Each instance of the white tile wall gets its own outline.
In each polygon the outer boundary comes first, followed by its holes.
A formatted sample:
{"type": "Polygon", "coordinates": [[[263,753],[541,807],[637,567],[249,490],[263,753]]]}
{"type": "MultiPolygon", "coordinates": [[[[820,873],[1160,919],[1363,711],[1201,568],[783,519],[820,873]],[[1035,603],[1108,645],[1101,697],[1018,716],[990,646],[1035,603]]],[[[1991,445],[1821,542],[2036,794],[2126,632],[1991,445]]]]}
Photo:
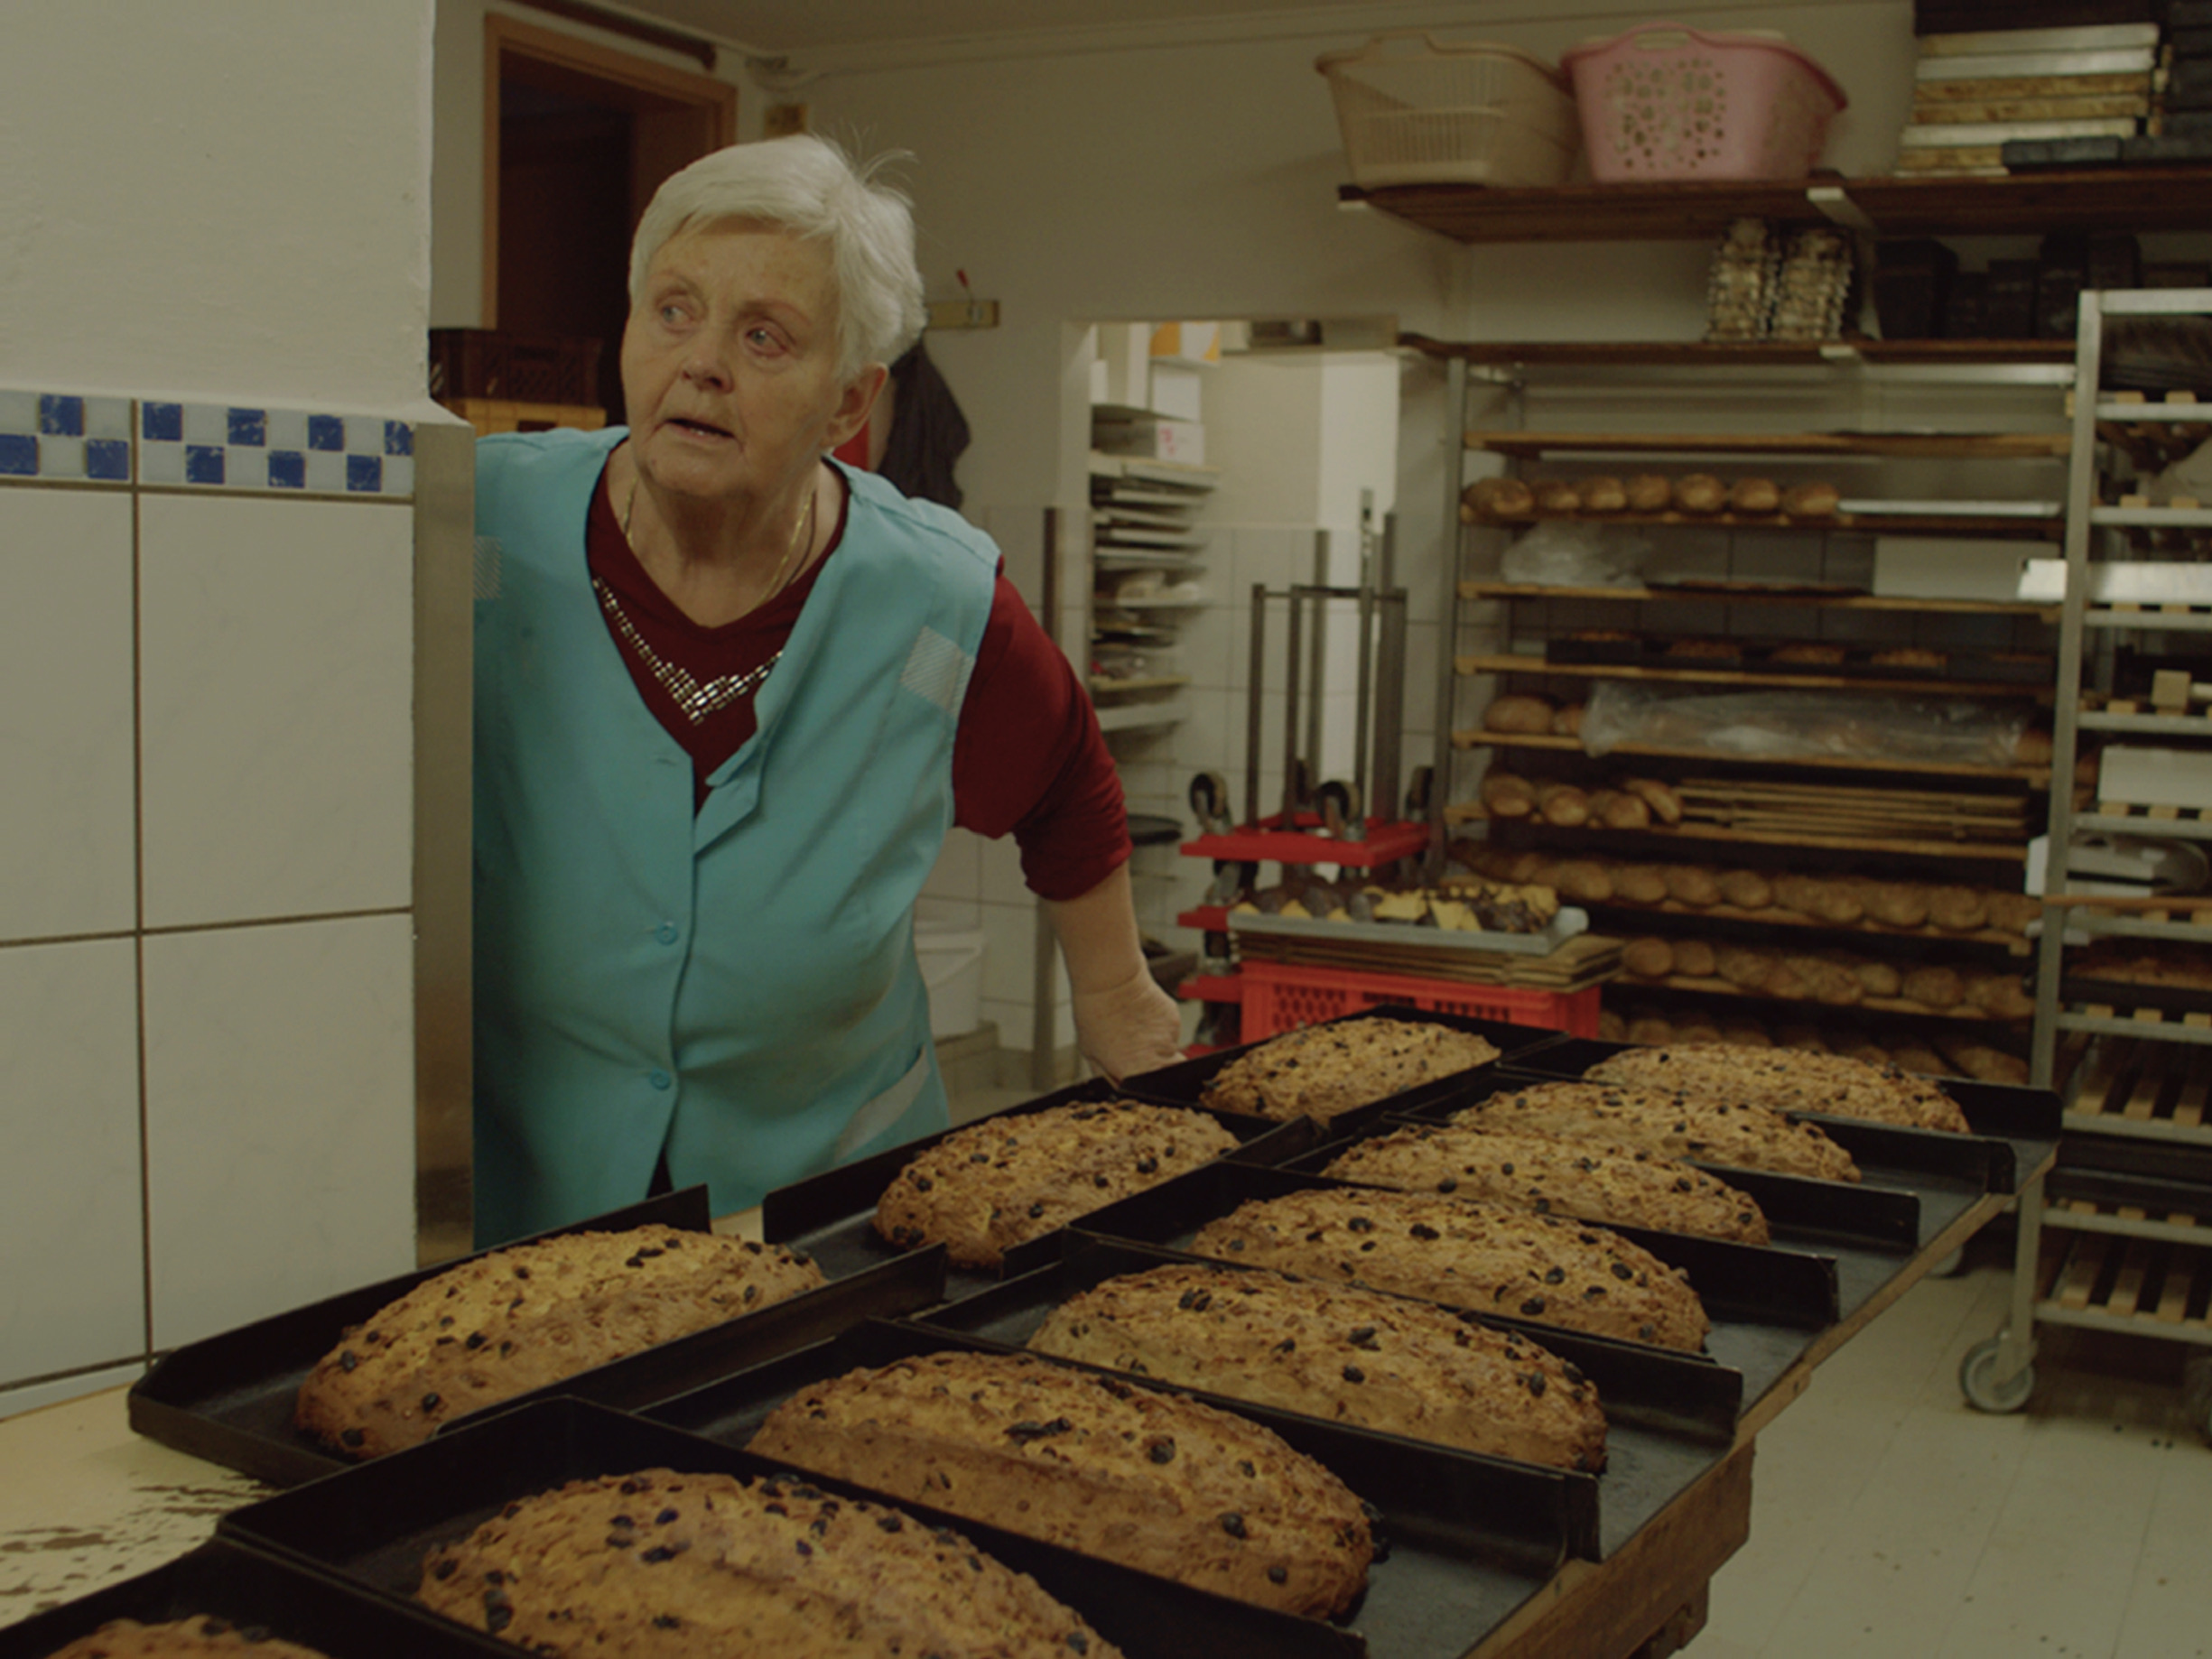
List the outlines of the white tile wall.
{"type": "Polygon", "coordinates": [[[146,924],[159,927],[406,907],[412,892],[413,514],[402,505],[150,494],[140,507],[146,924]]]}
{"type": "Polygon", "coordinates": [[[6,1154],[0,1165],[0,1381],[109,1364],[144,1352],[145,1333],[137,1060],[136,948],[128,938],[0,949],[0,1114],[5,1114],[6,1154]]]}
{"type": "Polygon", "coordinates": [[[121,492],[21,487],[0,490],[0,755],[7,777],[0,794],[0,941],[125,931],[136,923],[133,765],[132,503],[121,492]]]}
{"type": "Polygon", "coordinates": [[[163,1349],[413,1267],[414,1104],[412,922],[395,915],[148,936],[144,942],[146,1146],[153,1344],[163,1349]]]}

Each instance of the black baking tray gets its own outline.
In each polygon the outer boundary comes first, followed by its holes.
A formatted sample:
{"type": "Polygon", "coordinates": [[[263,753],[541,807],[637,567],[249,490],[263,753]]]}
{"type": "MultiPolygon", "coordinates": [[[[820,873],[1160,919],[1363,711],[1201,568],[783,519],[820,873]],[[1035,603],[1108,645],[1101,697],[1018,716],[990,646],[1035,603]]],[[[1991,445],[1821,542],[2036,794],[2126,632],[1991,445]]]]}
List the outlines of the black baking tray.
{"type": "MultiPolygon", "coordinates": [[[[1480,1460],[1499,1470],[1496,1501],[1520,1513],[1536,1500],[1532,1479],[1590,1485],[1595,1525],[1568,1534],[1569,1547],[1609,1557],[1670,1500],[1703,1475],[1731,1446],[1741,1400],[1741,1375],[1705,1360],[1547,1328],[1539,1345],[1578,1367],[1595,1384],[1608,1423],[1608,1461],[1602,1475],[1573,1474],[1498,1458],[1480,1460]]],[[[1020,1349],[1058,1304],[1107,1279],[1166,1265],[1195,1262],[1228,1273],[1256,1271],[1232,1264],[1101,1237],[1087,1237],[1059,1262],[905,1321],[1020,1349]]],[[[1237,1401],[1202,1392],[1211,1403],[1236,1409],[1237,1401]]],[[[1479,1315],[1461,1314],[1473,1323],[1489,1323],[1479,1315]]]]}
{"type": "MultiPolygon", "coordinates": [[[[397,1600],[409,1601],[430,1549],[465,1535],[511,1501],[578,1479],[656,1467],[754,1478],[788,1473],[788,1467],[646,1418],[563,1397],[478,1420],[426,1443],[234,1512],[218,1522],[218,1535],[343,1578],[397,1600]]],[[[1127,1653],[1171,1659],[1212,1659],[1227,1653],[1282,1654],[1288,1659],[1350,1659],[1366,1651],[1356,1640],[1326,1625],[1257,1609],[903,1500],[895,1506],[926,1525],[949,1526],[1004,1565],[1028,1574],[1127,1653]]],[[[841,1497],[871,1497],[850,1484],[808,1475],[806,1484],[841,1497]]]]}
{"type": "MultiPolygon", "coordinates": [[[[1921,1228],[1918,1195],[1889,1189],[1705,1164],[1687,1161],[1754,1199],[1766,1217],[1776,1244],[1815,1250],[1839,1243],[1896,1255],[1910,1255],[1918,1247],[1921,1228]]],[[[1508,1091],[1527,1080],[1493,1074],[1463,1094],[1433,1105],[1421,1113],[1375,1124],[1363,1132],[1335,1137],[1280,1164],[1285,1169],[1323,1176],[1328,1164],[1360,1144],[1403,1125],[1433,1127],[1491,1093],[1508,1091]]]]}
{"type": "MultiPolygon", "coordinates": [[[[881,1194],[915,1157],[952,1135],[982,1123],[1001,1123],[1048,1108],[1115,1098],[1144,1100],[1148,1098],[1102,1080],[1092,1080],[1021,1102],[949,1131],[919,1139],[768,1193],[761,1209],[764,1238],[810,1254],[832,1276],[878,1267],[906,1253],[877,1233],[872,1219],[881,1194]]],[[[1303,1122],[1286,1124],[1248,1115],[1220,1112],[1181,1100],[1215,1119],[1237,1136],[1239,1154],[1268,1162],[1309,1145],[1314,1132],[1303,1122]]],[[[1053,1258],[1062,1247],[1058,1234],[1048,1234],[1009,1248],[1001,1269],[946,1265],[947,1294],[958,1294],[1053,1258]]]]}
{"type": "MultiPolygon", "coordinates": [[[[1372,1018],[1439,1024],[1482,1037],[1500,1051],[1499,1059],[1489,1064],[1520,1063],[1564,1040],[1561,1032],[1386,1002],[1321,1024],[1335,1025],[1372,1018]]],[[[1263,1045],[1271,1037],[1214,1051],[1197,1058],[1125,1080],[1122,1091],[1131,1098],[1171,1105],[1194,1106],[1214,1075],[1233,1061],[1263,1045]]],[[[1419,1085],[1339,1114],[1329,1119],[1330,1133],[1340,1133],[1394,1112],[1414,1110],[1486,1069],[1479,1066],[1452,1077],[1419,1085]]]]}
{"type": "MultiPolygon", "coordinates": [[[[1817,1333],[1836,1319],[1842,1294],[1832,1256],[1720,1244],[1616,1227],[1611,1229],[1688,1273],[1712,1321],[1704,1358],[1743,1374],[1743,1402],[1755,1402],[1803,1355],[1817,1333]]],[[[1249,1200],[1275,1197],[1297,1189],[1347,1185],[1279,1168],[1223,1163],[1187,1172],[1174,1182],[1120,1201],[1086,1219],[1081,1231],[1183,1251],[1202,1227],[1249,1200]]],[[[1478,1308],[1488,1322],[1520,1330],[1540,1344],[1559,1326],[1478,1308]]],[[[1627,1342],[1653,1353],[1679,1354],[1681,1350],[1627,1342]]]]}
{"type": "MultiPolygon", "coordinates": [[[[302,1382],[348,1328],[358,1324],[423,1281],[458,1264],[448,1263],[349,1292],[181,1347],[161,1358],[128,1393],[127,1412],[131,1428],[154,1441],[279,1487],[292,1486],[352,1467],[293,1426],[293,1405],[302,1382]]],[[[941,1299],[944,1282],[942,1251],[903,1265],[888,1265],[867,1275],[832,1276],[832,1284],[682,1340],[682,1352],[766,1354],[811,1340],[868,1314],[908,1311],[941,1299]]],[[[704,1186],[665,1194],[535,1237],[659,1224],[703,1232],[711,1227],[704,1186]]],[[[562,1391],[588,1394],[603,1385],[629,1404],[636,1380],[627,1360],[566,1380],[562,1391]]]]}
{"type": "MultiPolygon", "coordinates": [[[[1979,1166],[1988,1191],[2013,1194],[2052,1157],[2059,1135],[2062,1108],[2056,1091],[1947,1077],[1936,1080],[1959,1106],[1973,1132],[1966,1135],[1886,1125],[1831,1114],[1796,1112],[1789,1114],[1816,1123],[1860,1161],[1949,1174],[1979,1166]]],[[[1517,1062],[1512,1069],[1552,1079],[1577,1080],[1593,1065],[1636,1045],[1569,1037],[1517,1062]]]]}
{"type": "Polygon", "coordinates": [[[218,1538],[162,1566],[0,1628],[0,1659],[42,1659],[113,1620],[128,1618],[144,1625],[209,1617],[317,1650],[333,1659],[478,1659],[516,1652],[511,1646],[414,1608],[399,1605],[338,1578],[218,1538]]]}
{"type": "MultiPolygon", "coordinates": [[[[1263,1424],[1326,1467],[1380,1515],[1375,1525],[1383,1543],[1363,1597],[1339,1624],[1294,1620],[1313,1629],[1362,1641],[1390,1659],[1455,1659],[1532,1595],[1571,1553],[1570,1543],[1588,1531],[1588,1488],[1562,1479],[1548,1485],[1520,1483],[1521,1504],[1493,1504],[1499,1462],[1236,1403],[1224,1407],[1263,1424]],[[1525,1501],[1547,1493],[1557,1496],[1556,1505],[1525,1501]],[[1584,1506],[1579,1514],[1568,1506],[1578,1493],[1584,1506]]],[[[821,1347],[776,1360],[654,1409],[649,1417],[734,1446],[748,1441],[775,1407],[807,1386],[853,1369],[948,1349],[998,1351],[1002,1345],[906,1322],[870,1321],[821,1347]]],[[[1259,1654],[1286,1651],[1255,1641],[1225,1643],[1220,1653],[1259,1654]]],[[[1130,1654],[1161,1651],[1150,1645],[1129,1645],[1130,1654]]]]}

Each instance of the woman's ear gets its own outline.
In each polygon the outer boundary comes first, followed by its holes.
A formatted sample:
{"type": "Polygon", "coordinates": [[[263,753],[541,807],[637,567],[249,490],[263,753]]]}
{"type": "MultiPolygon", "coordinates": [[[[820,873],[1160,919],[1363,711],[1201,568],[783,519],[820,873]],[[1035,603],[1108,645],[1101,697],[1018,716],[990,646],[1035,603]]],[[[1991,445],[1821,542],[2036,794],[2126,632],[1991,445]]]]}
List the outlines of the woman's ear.
{"type": "Polygon", "coordinates": [[[827,449],[835,449],[847,441],[864,426],[888,377],[888,366],[878,364],[869,366],[843,387],[839,403],[829,425],[827,449]]]}

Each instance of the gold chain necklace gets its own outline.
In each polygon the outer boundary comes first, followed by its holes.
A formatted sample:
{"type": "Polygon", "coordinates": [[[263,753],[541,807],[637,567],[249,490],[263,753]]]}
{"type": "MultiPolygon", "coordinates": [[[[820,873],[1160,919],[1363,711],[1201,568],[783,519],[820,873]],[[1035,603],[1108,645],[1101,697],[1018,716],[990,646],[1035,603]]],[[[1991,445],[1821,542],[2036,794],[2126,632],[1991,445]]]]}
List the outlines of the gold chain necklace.
{"type": "MultiPolygon", "coordinates": [[[[816,489],[811,488],[795,523],[793,535],[766,591],[756,603],[756,610],[774,599],[799,571],[792,569],[792,561],[804,539],[810,551],[816,512],[816,489]]],[[[626,541],[636,553],[635,542],[631,540],[631,526],[640,475],[634,468],[632,482],[627,496],[620,526],[626,541]]]]}

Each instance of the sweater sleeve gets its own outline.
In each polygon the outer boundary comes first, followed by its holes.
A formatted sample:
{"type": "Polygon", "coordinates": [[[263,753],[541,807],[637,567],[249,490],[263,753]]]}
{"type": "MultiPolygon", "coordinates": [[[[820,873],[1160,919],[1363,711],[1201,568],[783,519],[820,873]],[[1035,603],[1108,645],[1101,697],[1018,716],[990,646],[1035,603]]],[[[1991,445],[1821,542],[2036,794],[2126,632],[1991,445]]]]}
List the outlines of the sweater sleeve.
{"type": "Polygon", "coordinates": [[[1071,665],[1037,624],[1019,593],[1001,573],[961,714],[953,761],[956,825],[990,838],[1015,835],[1027,886],[1046,900],[1066,900],[1090,891],[1128,859],[1131,850],[1121,785],[1092,707],[1071,665]]]}

